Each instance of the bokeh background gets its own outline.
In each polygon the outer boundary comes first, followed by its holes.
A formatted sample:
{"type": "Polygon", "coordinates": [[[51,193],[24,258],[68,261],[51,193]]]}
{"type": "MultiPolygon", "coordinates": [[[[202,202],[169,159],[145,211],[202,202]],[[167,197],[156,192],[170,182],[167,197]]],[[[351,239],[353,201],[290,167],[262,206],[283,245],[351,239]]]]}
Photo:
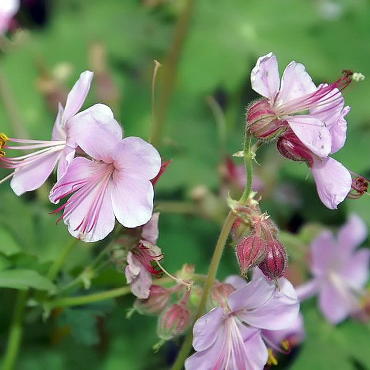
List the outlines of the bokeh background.
{"type": "MultiPolygon", "coordinates": [[[[179,270],[184,262],[194,264],[197,272],[205,274],[225,209],[224,197],[230,184],[225,177],[224,159],[242,148],[246,106],[257,97],[250,87],[250,72],[259,56],[272,51],[278,56],[281,71],[292,59],[304,63],[316,83],[337,80],[344,68],[359,72],[369,78],[359,83],[352,83],[344,92],[346,101],[352,108],[348,118],[349,126],[346,146],[334,156],[356,173],[369,177],[370,110],[370,2],[364,0],[23,0],[8,37],[1,42],[0,71],[0,130],[15,136],[48,139],[55,115],[57,101],[64,102],[66,94],[82,71],[89,69],[96,73],[86,106],[99,101],[111,105],[117,118],[124,126],[126,136],[149,137],[152,123],[152,77],[155,59],[165,65],[158,71],[156,91],[156,111],[164,125],[158,148],[163,158],[173,160],[157,187],[157,207],[161,211],[159,244],[165,255],[165,265],[169,271],[179,270]]],[[[166,369],[175,356],[181,339],[168,343],[156,354],[151,348],[156,342],[156,319],[135,314],[128,320],[126,314],[133,301],[133,297],[125,296],[116,300],[53,312],[46,322],[42,318],[42,309],[37,306],[28,309],[23,343],[18,364],[20,370],[80,369],[127,370],[166,369]]],[[[313,236],[322,227],[338,227],[354,211],[370,224],[369,199],[367,195],[358,200],[346,200],[337,211],[329,211],[319,201],[309,170],[304,164],[283,160],[272,145],[263,147],[257,154],[256,172],[263,185],[262,208],[270,213],[283,232],[282,236],[291,255],[293,280],[298,283],[304,279],[305,270],[294,259],[300,260],[313,236]]],[[[34,269],[42,275],[70,237],[61,223],[57,227],[46,197],[51,184],[18,199],[4,183],[0,190],[0,271],[15,268],[34,269]]],[[[351,319],[336,327],[328,325],[317,310],[315,300],[303,304],[307,337],[305,343],[288,356],[282,357],[277,368],[306,369],[370,369],[369,325],[351,319]]],[[[99,243],[92,246],[81,243],[70,256],[62,274],[66,279],[77,275],[99,250],[99,243]]],[[[14,305],[15,289],[0,289],[0,350],[4,352],[8,327],[14,305]]],[[[93,278],[90,292],[122,286],[125,282],[123,274],[109,265],[93,278]]],[[[238,271],[232,249],[228,247],[219,274],[220,279],[238,271]]],[[[83,287],[72,294],[84,294],[83,287]]]]}

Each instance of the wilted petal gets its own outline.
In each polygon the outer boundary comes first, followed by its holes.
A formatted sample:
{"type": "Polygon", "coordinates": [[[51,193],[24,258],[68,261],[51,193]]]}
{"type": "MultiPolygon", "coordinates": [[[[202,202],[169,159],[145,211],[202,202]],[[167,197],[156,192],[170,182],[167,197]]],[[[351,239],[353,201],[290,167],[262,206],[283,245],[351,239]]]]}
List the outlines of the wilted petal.
{"type": "Polygon", "coordinates": [[[324,159],[315,159],[311,169],[316,185],[318,194],[324,205],[330,209],[336,209],[338,204],[342,202],[346,197],[351,189],[352,179],[348,170],[339,162],[329,157],[324,159]]]}
{"type": "Polygon", "coordinates": [[[144,225],[142,230],[142,234],[141,236],[144,240],[148,241],[154,245],[156,244],[159,235],[158,224],[159,216],[159,212],[155,212],[152,216],[149,222],[144,225]]]}
{"type": "Polygon", "coordinates": [[[159,153],[153,146],[142,139],[137,137],[127,137],[120,142],[114,154],[115,166],[121,170],[130,174],[130,176],[137,176],[143,179],[152,179],[157,175],[161,167],[161,159],[159,153]]]}
{"type": "Polygon", "coordinates": [[[34,190],[38,188],[45,182],[52,172],[60,156],[60,152],[53,152],[49,154],[44,156],[43,156],[24,166],[16,169],[13,177],[10,183],[11,187],[17,196],[21,195],[25,192],[34,190]]]}
{"type": "Polygon", "coordinates": [[[273,101],[279,89],[280,82],[277,59],[275,55],[271,53],[259,58],[256,64],[251,73],[251,82],[253,90],[265,97],[273,101]]]}
{"type": "Polygon", "coordinates": [[[314,117],[303,115],[299,115],[295,116],[289,116],[287,119],[289,125],[295,134],[303,144],[315,154],[320,157],[327,157],[331,150],[331,136],[329,130],[324,126],[323,122],[314,117]]]}
{"type": "Polygon", "coordinates": [[[149,297],[150,289],[152,284],[152,280],[151,275],[139,261],[135,258],[131,252],[129,252],[127,258],[127,262],[128,264],[125,269],[125,274],[128,284],[130,284],[132,293],[138,298],[145,299],[149,297]]]}
{"type": "Polygon", "coordinates": [[[80,77],[75,84],[68,95],[64,111],[63,118],[63,122],[67,121],[79,111],[83,104],[89,91],[91,83],[93,76],[93,72],[89,71],[84,71],[86,72],[81,73],[80,77]]]}
{"type": "Polygon", "coordinates": [[[296,99],[312,93],[316,90],[316,87],[308,73],[307,73],[303,64],[297,63],[292,60],[286,68],[283,74],[281,81],[281,87],[277,99],[277,104],[282,105],[296,99]]]}
{"type": "Polygon", "coordinates": [[[154,193],[152,184],[149,180],[133,177],[123,171],[113,173],[112,192],[112,202],[115,216],[123,226],[132,228],[135,227],[140,226],[148,222],[152,214],[153,208],[153,201],[154,193]]]}
{"type": "Polygon", "coordinates": [[[223,324],[223,322],[225,319],[225,315],[223,309],[218,307],[213,309],[198,319],[195,324],[193,330],[193,346],[196,351],[203,351],[207,349],[213,345],[216,340],[218,332],[223,324]]]}
{"type": "Polygon", "coordinates": [[[367,227],[363,220],[359,216],[352,214],[345,225],[341,227],[338,233],[338,243],[341,250],[345,250],[349,252],[353,251],[357,247],[366,239],[367,235],[367,227]]]}

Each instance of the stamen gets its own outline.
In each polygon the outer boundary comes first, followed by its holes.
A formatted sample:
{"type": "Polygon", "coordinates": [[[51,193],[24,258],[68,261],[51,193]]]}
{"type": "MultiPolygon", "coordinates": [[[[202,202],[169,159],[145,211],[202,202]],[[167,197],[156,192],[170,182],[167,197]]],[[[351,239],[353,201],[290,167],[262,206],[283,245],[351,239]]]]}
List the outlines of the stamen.
{"type": "Polygon", "coordinates": [[[267,364],[271,366],[272,365],[276,366],[277,364],[278,366],[278,361],[274,355],[272,350],[270,347],[268,350],[268,359],[267,364]]]}
{"type": "Polygon", "coordinates": [[[0,148],[3,148],[6,143],[9,139],[8,139],[7,135],[3,134],[5,133],[0,133],[0,148]]]}

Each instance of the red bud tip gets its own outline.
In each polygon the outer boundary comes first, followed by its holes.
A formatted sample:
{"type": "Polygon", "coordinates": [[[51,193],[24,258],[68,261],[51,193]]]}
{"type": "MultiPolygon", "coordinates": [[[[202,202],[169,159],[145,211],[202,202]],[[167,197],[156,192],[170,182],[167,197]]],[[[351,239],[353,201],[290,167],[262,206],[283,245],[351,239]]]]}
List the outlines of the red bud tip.
{"type": "Polygon", "coordinates": [[[261,238],[256,235],[252,235],[245,238],[237,245],[236,250],[237,257],[242,275],[245,275],[249,269],[257,265],[265,258],[266,254],[266,242],[261,238]]]}
{"type": "Polygon", "coordinates": [[[191,314],[189,310],[185,304],[177,304],[177,303],[170,306],[167,310],[163,312],[159,319],[157,331],[158,336],[162,339],[167,340],[171,339],[176,336],[181,335],[190,326],[191,322],[191,314]]]}
{"type": "Polygon", "coordinates": [[[277,279],[283,276],[287,266],[287,254],[285,248],[282,243],[274,239],[266,241],[266,256],[264,260],[259,264],[259,267],[266,277],[273,279],[277,279]]]}

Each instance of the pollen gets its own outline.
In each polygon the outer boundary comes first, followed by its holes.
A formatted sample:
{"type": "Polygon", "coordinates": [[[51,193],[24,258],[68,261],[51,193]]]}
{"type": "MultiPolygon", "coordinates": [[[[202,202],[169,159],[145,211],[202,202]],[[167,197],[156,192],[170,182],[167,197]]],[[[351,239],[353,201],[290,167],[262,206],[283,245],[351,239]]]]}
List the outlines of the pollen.
{"type": "Polygon", "coordinates": [[[281,347],[286,351],[288,351],[290,348],[290,342],[287,340],[283,340],[281,343],[281,347]]]}
{"type": "Polygon", "coordinates": [[[2,149],[5,145],[6,143],[9,139],[4,133],[0,133],[0,149],[2,149]]]}
{"type": "Polygon", "coordinates": [[[0,150],[0,158],[5,156],[7,154],[2,150],[0,150]]]}
{"type": "Polygon", "coordinates": [[[270,347],[268,350],[268,359],[267,364],[271,366],[272,365],[276,366],[277,364],[278,366],[278,361],[274,355],[272,350],[270,347]]]}
{"type": "Polygon", "coordinates": [[[356,72],[354,72],[352,76],[352,80],[356,82],[359,82],[364,80],[365,78],[365,77],[362,73],[356,72]]]}

